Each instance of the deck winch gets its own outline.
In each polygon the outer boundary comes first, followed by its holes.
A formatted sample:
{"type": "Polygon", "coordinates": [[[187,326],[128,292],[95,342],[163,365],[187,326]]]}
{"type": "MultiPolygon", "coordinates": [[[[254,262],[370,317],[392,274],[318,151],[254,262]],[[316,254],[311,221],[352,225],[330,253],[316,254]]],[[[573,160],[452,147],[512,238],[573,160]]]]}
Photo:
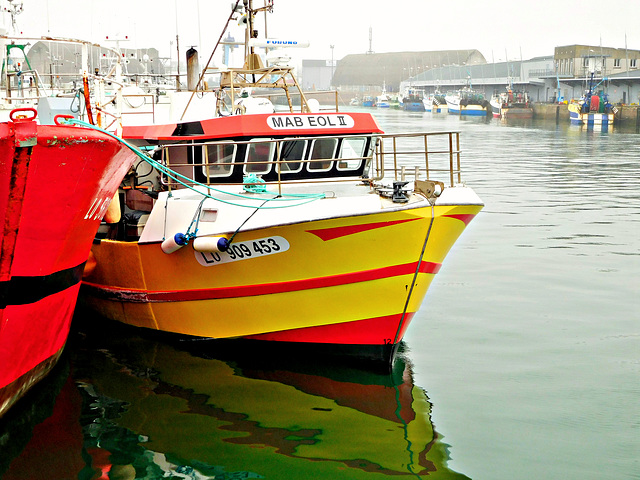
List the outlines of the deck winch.
{"type": "Polygon", "coordinates": [[[394,181],[393,184],[393,190],[392,201],[395,203],[404,203],[408,202],[409,198],[407,194],[409,191],[403,188],[410,182],[402,181],[394,181]]]}

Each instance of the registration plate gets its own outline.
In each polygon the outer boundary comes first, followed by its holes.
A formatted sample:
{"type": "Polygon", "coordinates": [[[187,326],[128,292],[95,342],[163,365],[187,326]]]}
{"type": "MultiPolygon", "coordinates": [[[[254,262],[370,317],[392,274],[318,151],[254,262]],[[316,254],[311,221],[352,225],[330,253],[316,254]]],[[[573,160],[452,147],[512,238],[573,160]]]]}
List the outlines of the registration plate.
{"type": "Polygon", "coordinates": [[[288,250],[290,245],[285,238],[278,236],[273,236],[254,240],[238,242],[234,241],[230,245],[228,250],[224,252],[201,252],[195,251],[195,255],[198,262],[204,266],[210,266],[267,256],[281,253],[288,250]]]}

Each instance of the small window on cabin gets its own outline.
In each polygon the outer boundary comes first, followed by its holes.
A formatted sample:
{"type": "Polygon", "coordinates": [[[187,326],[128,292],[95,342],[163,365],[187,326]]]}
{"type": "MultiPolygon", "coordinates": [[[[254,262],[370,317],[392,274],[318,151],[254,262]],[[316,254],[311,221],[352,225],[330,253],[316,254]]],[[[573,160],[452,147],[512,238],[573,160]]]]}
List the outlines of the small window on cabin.
{"type": "Polygon", "coordinates": [[[621,66],[621,60],[620,58],[616,58],[615,60],[614,58],[614,68],[620,68],[621,66]]]}
{"type": "Polygon", "coordinates": [[[636,68],[637,66],[637,60],[635,59],[631,59],[630,62],[630,68],[636,68]]]}
{"type": "Polygon", "coordinates": [[[274,154],[275,143],[271,142],[256,142],[247,144],[244,173],[265,174],[269,172],[271,168],[271,164],[274,154]]]}
{"type": "Polygon", "coordinates": [[[205,161],[203,167],[202,166],[204,176],[209,178],[218,177],[229,177],[232,173],[233,163],[236,151],[236,145],[232,143],[224,143],[220,144],[214,144],[204,145],[203,148],[205,161]]]}
{"type": "Polygon", "coordinates": [[[366,155],[365,148],[367,144],[367,137],[347,137],[342,140],[340,151],[338,158],[338,170],[356,170],[361,166],[363,159],[366,155]]]}
{"type": "Polygon", "coordinates": [[[308,163],[308,171],[327,171],[331,169],[333,159],[335,155],[338,141],[336,138],[319,138],[312,141],[310,160],[314,160],[308,163]]]}
{"type": "Polygon", "coordinates": [[[301,171],[302,167],[301,161],[304,157],[307,145],[307,140],[288,140],[280,143],[280,158],[281,162],[280,167],[282,173],[295,173],[301,171]]]}

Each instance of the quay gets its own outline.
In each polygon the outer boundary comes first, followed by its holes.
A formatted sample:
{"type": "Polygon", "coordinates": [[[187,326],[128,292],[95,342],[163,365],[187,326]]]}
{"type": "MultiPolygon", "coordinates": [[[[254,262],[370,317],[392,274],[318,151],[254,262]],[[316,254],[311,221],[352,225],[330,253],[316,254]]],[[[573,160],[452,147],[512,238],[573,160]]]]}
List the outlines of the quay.
{"type": "MultiPolygon", "coordinates": [[[[547,120],[555,120],[559,122],[564,122],[569,120],[568,104],[534,103],[533,106],[534,114],[534,118],[541,118],[547,120]]],[[[616,122],[621,124],[630,125],[635,125],[637,129],[640,125],[640,110],[639,105],[624,105],[620,104],[615,107],[619,110],[615,113],[616,122]]]]}

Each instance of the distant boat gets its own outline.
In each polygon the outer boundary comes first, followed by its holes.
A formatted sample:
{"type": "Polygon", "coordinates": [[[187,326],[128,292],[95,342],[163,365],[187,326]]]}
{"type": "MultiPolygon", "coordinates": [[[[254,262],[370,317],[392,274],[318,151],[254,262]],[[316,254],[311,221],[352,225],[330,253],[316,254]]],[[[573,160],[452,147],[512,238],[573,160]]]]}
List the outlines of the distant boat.
{"type": "Polygon", "coordinates": [[[377,97],[376,98],[376,106],[379,108],[390,108],[390,103],[389,98],[385,95],[384,94],[377,97]]]}
{"type": "Polygon", "coordinates": [[[423,98],[423,102],[426,112],[439,113],[446,112],[448,109],[447,103],[444,95],[437,88],[435,92],[428,95],[423,98]]]}
{"type": "Polygon", "coordinates": [[[366,95],[363,98],[362,102],[362,106],[367,107],[374,107],[375,105],[375,99],[372,97],[374,96],[366,95]]]}
{"type": "Polygon", "coordinates": [[[492,112],[493,117],[498,118],[501,116],[501,111],[502,105],[506,100],[506,96],[504,92],[499,93],[495,93],[492,97],[490,101],[492,112]]]}
{"type": "Polygon", "coordinates": [[[402,102],[403,106],[403,110],[410,111],[418,111],[422,112],[425,111],[425,106],[423,102],[423,95],[417,89],[409,88],[403,96],[402,102]]]}
{"type": "Polygon", "coordinates": [[[375,105],[379,108],[390,108],[390,101],[388,96],[386,93],[385,89],[383,88],[382,94],[376,97],[375,105]]]}
{"type": "Polygon", "coordinates": [[[483,116],[488,114],[490,110],[490,106],[489,101],[486,100],[483,94],[475,91],[470,87],[466,87],[456,92],[446,95],[445,99],[449,109],[449,113],[456,114],[474,116],[483,116]]]}
{"type": "Polygon", "coordinates": [[[570,122],[573,124],[596,125],[606,126],[613,124],[617,108],[608,101],[607,94],[602,90],[596,92],[596,90],[602,83],[604,79],[597,83],[593,71],[588,82],[588,87],[584,95],[578,102],[569,104],[568,108],[570,116],[570,122]]]}
{"type": "Polygon", "coordinates": [[[516,118],[533,118],[533,109],[528,92],[520,90],[514,90],[512,83],[506,87],[506,91],[494,94],[490,102],[492,112],[494,117],[499,117],[503,119],[516,118]]]}

